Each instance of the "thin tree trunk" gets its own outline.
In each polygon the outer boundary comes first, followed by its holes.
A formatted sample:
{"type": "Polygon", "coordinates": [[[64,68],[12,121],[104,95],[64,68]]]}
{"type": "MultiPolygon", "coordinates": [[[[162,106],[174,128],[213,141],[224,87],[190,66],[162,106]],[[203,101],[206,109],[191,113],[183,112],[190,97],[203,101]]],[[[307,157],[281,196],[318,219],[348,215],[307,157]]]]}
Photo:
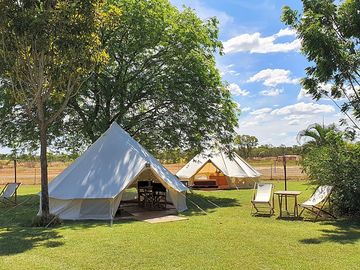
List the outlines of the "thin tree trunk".
{"type": "Polygon", "coordinates": [[[47,128],[45,124],[41,124],[40,127],[40,152],[41,174],[41,206],[42,214],[43,216],[48,215],[49,215],[49,205],[48,184],[48,172],[47,168],[48,164],[47,159],[47,128]]]}

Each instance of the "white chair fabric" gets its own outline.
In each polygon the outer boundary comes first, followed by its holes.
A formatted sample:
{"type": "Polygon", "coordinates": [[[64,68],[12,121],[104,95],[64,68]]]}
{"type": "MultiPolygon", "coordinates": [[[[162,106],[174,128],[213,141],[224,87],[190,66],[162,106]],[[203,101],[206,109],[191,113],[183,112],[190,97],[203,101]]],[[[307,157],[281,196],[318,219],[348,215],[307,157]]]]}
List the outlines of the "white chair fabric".
{"type": "Polygon", "coordinates": [[[273,185],[274,184],[262,183],[258,183],[257,186],[255,198],[253,201],[254,202],[261,203],[265,203],[270,202],[272,193],[273,185]]]}
{"type": "Polygon", "coordinates": [[[0,197],[3,198],[10,199],[14,194],[18,185],[17,183],[9,183],[9,185],[8,183],[4,192],[0,197]]]}
{"type": "Polygon", "coordinates": [[[310,199],[309,199],[300,205],[302,206],[315,206],[321,203],[331,194],[333,187],[334,186],[323,185],[325,186],[319,186],[310,199]]]}

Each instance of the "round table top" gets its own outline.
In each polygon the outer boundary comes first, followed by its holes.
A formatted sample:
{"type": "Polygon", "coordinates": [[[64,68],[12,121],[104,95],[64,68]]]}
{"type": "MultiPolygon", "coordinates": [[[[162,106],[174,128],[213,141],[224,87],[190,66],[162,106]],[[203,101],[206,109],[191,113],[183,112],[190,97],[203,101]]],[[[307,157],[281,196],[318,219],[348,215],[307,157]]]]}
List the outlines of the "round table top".
{"type": "Polygon", "coordinates": [[[281,195],[298,195],[302,193],[299,191],[277,191],[275,192],[274,193],[274,194],[281,195]]]}

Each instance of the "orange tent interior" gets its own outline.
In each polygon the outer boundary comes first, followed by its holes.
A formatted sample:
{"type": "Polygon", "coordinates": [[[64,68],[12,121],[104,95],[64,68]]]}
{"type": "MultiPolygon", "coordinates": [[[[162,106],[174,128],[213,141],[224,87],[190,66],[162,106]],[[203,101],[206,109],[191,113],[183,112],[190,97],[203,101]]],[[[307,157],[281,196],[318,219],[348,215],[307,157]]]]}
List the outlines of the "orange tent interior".
{"type": "Polygon", "coordinates": [[[208,162],[195,174],[194,179],[194,183],[199,183],[197,184],[201,185],[201,182],[206,182],[215,181],[218,188],[228,188],[229,186],[228,177],[223,174],[212,162],[208,162]]]}

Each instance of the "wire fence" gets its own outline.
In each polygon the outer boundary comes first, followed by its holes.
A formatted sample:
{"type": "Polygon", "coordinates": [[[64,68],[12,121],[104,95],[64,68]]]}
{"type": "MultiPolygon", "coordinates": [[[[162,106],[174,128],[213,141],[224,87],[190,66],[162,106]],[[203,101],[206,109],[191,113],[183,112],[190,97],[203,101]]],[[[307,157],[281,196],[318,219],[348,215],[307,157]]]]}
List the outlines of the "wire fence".
{"type": "MultiPolygon", "coordinates": [[[[31,185],[35,185],[40,184],[40,162],[24,161],[17,161],[16,166],[16,174],[17,182],[21,182],[23,184],[31,185]]],[[[15,169],[13,161],[0,161],[0,186],[9,182],[14,182],[15,178],[15,169]]],[[[48,167],[48,172],[49,182],[53,179],[66,168],[69,164],[69,162],[49,162],[48,167]]]]}
{"type": "MultiPolygon", "coordinates": [[[[40,163],[35,161],[21,161],[17,161],[16,171],[17,177],[17,182],[28,185],[36,185],[40,184],[40,163]]],[[[284,179],[284,170],[282,165],[278,164],[277,166],[275,165],[254,165],[255,169],[259,171],[262,175],[259,179],[263,180],[280,180],[284,179]]],[[[15,175],[14,162],[10,160],[6,161],[0,161],[0,185],[3,185],[9,182],[14,182],[15,175]]],[[[63,171],[72,162],[49,162],[48,167],[48,176],[50,181],[63,171]]],[[[287,180],[303,180],[307,179],[307,175],[303,173],[300,166],[297,165],[287,166],[287,180]]],[[[178,163],[175,164],[163,164],[167,169],[174,174],[186,164],[178,163]]]]}

